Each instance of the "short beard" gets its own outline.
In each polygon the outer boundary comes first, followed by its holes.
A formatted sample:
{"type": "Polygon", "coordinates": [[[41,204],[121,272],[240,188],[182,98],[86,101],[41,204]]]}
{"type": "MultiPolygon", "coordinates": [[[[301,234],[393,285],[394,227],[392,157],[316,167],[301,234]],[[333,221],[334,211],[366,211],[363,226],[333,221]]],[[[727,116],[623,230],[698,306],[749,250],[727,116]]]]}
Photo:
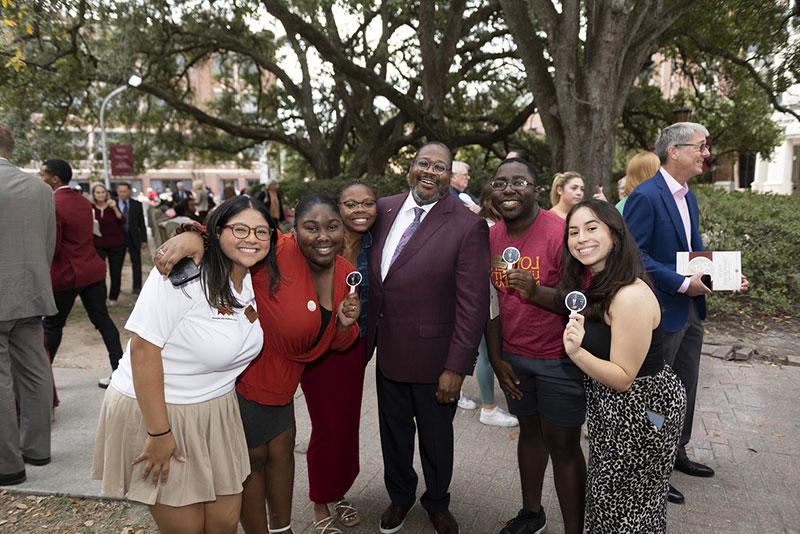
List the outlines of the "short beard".
{"type": "Polygon", "coordinates": [[[419,206],[422,206],[435,203],[442,198],[442,192],[437,188],[436,191],[431,198],[427,199],[421,198],[416,190],[416,187],[412,187],[411,190],[412,197],[419,206]]]}

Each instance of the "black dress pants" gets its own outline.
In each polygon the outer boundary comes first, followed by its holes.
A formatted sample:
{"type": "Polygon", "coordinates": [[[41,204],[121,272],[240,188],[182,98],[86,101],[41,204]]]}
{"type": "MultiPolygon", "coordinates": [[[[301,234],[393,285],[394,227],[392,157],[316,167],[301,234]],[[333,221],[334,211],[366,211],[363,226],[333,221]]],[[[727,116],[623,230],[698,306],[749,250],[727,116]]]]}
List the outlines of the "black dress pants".
{"type": "Polygon", "coordinates": [[[54,292],[54,297],[58,313],[52,316],[45,317],[43,321],[46,345],[52,363],[62,340],[63,330],[76,298],[80,298],[91,322],[100,333],[107,349],[112,370],[116,370],[122,355],[122,349],[118,330],[108,313],[106,305],[106,292],[105,279],[88,286],[61,291],[54,292]]]}
{"type": "Polygon", "coordinates": [[[386,487],[393,504],[403,506],[412,504],[416,499],[417,474],[413,467],[414,445],[414,433],[418,430],[421,462],[427,490],[420,499],[423,507],[430,512],[448,511],[450,498],[449,489],[453,468],[453,429],[452,422],[456,412],[456,404],[440,404],[434,399],[438,384],[423,384],[396,382],[385,377],[377,369],[377,388],[380,434],[384,466],[384,478],[386,487]]]}
{"type": "Polygon", "coordinates": [[[121,289],[121,278],[122,270],[125,254],[125,248],[123,244],[118,247],[96,247],[96,251],[100,257],[107,261],[111,281],[108,298],[115,301],[118,300],[121,289]]]}
{"type": "MultiPolygon", "coordinates": [[[[126,235],[125,240],[124,249],[126,249],[130,257],[132,272],[132,286],[133,293],[137,294],[141,291],[142,283],[141,248],[141,242],[133,240],[130,235],[126,235]]],[[[124,260],[124,250],[123,252],[123,262],[124,260]]]]}

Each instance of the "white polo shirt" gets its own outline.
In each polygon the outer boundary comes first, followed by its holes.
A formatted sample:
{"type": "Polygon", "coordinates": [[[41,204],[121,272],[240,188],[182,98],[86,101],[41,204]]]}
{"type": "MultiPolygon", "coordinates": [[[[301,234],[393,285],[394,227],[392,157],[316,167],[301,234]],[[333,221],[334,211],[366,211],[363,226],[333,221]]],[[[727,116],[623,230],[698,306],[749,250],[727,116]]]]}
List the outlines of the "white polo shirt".
{"type": "MultiPolygon", "coordinates": [[[[190,404],[203,402],[226,394],[234,388],[236,378],[260,352],[263,342],[263,333],[258,320],[250,321],[243,311],[249,306],[256,307],[250,272],[245,275],[241,294],[233,291],[234,297],[245,307],[233,310],[232,315],[225,315],[210,306],[205,297],[199,278],[177,288],[154,268],[148,277],[125,328],[147,341],[161,348],[164,376],[165,402],[172,404],[190,404]]],[[[135,398],[130,357],[131,345],[129,341],[118,368],[113,374],[110,386],[124,395],[135,398]]]]}

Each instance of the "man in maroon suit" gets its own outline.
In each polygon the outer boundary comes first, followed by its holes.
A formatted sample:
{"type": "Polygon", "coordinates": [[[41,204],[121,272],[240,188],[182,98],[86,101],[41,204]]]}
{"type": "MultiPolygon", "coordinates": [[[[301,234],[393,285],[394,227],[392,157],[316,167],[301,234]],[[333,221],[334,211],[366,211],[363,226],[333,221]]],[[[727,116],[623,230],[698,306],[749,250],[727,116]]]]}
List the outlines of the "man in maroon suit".
{"type": "Polygon", "coordinates": [[[390,534],[400,531],[406,516],[416,499],[417,475],[413,467],[415,423],[419,433],[419,443],[426,489],[421,502],[438,534],[456,534],[459,527],[449,510],[449,489],[453,465],[453,419],[464,375],[471,374],[488,312],[488,283],[489,260],[488,227],[484,220],[464,208],[460,201],[449,194],[452,154],[449,148],[439,142],[430,142],[420,149],[407,175],[411,192],[380,199],[371,257],[367,355],[377,346],[377,383],[380,431],[384,465],[384,478],[391,502],[381,518],[380,533],[390,534]]]}
{"type": "MultiPolygon", "coordinates": [[[[122,354],[119,333],[108,313],[106,305],[106,288],[105,284],[106,266],[95,250],[93,239],[93,213],[91,203],[68,185],[72,177],[72,169],[66,161],[58,159],[46,160],[40,170],[41,177],[54,191],[57,230],[55,254],[51,266],[51,277],[57,313],[44,319],[46,345],[52,362],[61,342],[63,329],[75,300],[79,296],[93,325],[100,332],[109,354],[112,370],[116,369],[122,354]]],[[[102,379],[98,385],[104,388],[108,386],[108,379],[102,379]]]]}

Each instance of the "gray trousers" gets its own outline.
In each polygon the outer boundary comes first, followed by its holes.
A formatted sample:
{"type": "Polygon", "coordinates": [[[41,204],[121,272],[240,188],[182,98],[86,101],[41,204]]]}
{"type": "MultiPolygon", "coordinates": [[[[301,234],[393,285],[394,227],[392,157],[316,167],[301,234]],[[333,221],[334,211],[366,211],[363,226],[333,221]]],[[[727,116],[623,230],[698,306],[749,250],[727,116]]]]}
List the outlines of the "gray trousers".
{"type": "Polygon", "coordinates": [[[40,316],[0,322],[0,474],[14,474],[24,470],[23,454],[28,458],[41,459],[51,457],[51,416],[53,393],[53,377],[49,359],[44,347],[44,333],[40,316]],[[19,404],[19,423],[15,401],[19,404]]]}
{"type": "Polygon", "coordinates": [[[688,318],[682,329],[676,332],[665,332],[664,345],[664,354],[665,362],[670,366],[680,379],[686,390],[687,401],[686,412],[683,429],[679,441],[679,454],[683,452],[691,437],[698,381],[700,360],[704,331],[703,322],[700,318],[695,303],[690,302],[688,318]]]}

